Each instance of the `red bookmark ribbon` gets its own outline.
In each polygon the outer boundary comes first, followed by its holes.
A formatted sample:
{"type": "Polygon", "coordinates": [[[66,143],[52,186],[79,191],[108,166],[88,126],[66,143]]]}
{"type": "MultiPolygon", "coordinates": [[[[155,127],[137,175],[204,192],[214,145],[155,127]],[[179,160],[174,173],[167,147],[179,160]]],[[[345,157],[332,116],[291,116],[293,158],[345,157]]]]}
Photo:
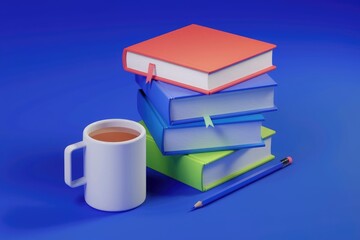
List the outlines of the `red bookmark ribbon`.
{"type": "Polygon", "coordinates": [[[147,75],[146,79],[146,83],[151,83],[152,79],[155,74],[155,64],[149,63],[147,75]]]}

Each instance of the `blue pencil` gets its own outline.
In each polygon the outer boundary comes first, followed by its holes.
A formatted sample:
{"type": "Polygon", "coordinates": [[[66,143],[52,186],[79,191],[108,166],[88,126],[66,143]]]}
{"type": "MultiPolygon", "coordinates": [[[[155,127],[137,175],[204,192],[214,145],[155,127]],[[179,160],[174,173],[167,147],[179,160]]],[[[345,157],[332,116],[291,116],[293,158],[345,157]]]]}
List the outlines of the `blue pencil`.
{"type": "Polygon", "coordinates": [[[255,173],[227,187],[220,192],[216,193],[213,195],[209,197],[204,200],[200,201],[197,202],[192,209],[193,210],[203,207],[229,194],[250,184],[258,180],[279,170],[291,164],[293,161],[291,157],[286,157],[288,158],[281,159],[279,163],[275,165],[255,173]]]}

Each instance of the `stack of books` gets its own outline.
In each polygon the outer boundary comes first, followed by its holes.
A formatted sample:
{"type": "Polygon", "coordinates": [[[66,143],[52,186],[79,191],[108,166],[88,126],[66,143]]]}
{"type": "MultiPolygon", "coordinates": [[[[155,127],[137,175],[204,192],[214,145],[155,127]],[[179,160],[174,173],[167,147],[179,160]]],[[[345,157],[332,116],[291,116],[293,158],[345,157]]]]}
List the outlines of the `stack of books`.
{"type": "Polygon", "coordinates": [[[274,104],[274,89],[277,84],[266,72],[275,69],[272,63],[272,52],[276,45],[193,24],[123,49],[123,68],[135,74],[135,79],[140,88],[137,100],[138,110],[147,131],[147,166],[153,169],[202,191],[208,190],[274,159],[271,153],[271,138],[276,132],[262,125],[264,118],[261,113],[278,109],[274,104]]]}

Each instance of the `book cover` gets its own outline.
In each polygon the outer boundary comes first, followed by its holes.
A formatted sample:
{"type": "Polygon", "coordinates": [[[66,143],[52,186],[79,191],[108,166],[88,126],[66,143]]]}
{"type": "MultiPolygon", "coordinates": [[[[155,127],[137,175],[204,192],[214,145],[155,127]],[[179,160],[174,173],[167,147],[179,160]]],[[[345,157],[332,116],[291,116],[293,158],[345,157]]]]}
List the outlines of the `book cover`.
{"type": "Polygon", "coordinates": [[[148,167],[170,177],[201,191],[206,191],[236,177],[261,165],[274,159],[274,157],[271,153],[271,137],[276,133],[272,130],[264,127],[261,128],[261,135],[265,143],[265,147],[253,148],[249,148],[234,150],[210,152],[182,155],[166,156],[162,154],[146,126],[142,120],[140,123],[146,128],[147,138],[146,162],[148,167]]]}
{"type": "Polygon", "coordinates": [[[125,70],[134,73],[145,76],[151,75],[155,79],[207,94],[213,93],[267,72],[276,68],[272,63],[272,51],[276,46],[272,44],[194,24],[176,30],[131,46],[124,49],[123,54],[123,66],[125,70]],[[149,64],[153,64],[155,69],[150,72],[149,64]]]}
{"type": "Polygon", "coordinates": [[[197,122],[187,123],[170,126],[166,124],[153,106],[148,100],[143,91],[139,89],[137,103],[139,113],[155,140],[161,151],[164,155],[185,154],[197,152],[202,152],[242,148],[249,147],[259,147],[264,145],[261,136],[261,128],[264,117],[259,114],[225,118],[217,119],[213,121],[214,127],[207,127],[201,122],[197,122]]]}
{"type": "Polygon", "coordinates": [[[253,114],[276,110],[277,109],[274,103],[274,89],[277,84],[269,75],[263,74],[248,81],[240,83],[214,94],[209,95],[203,94],[160,81],[155,81],[150,84],[145,84],[145,77],[140,75],[135,75],[135,79],[137,83],[145,93],[149,100],[154,106],[167,125],[171,125],[199,121],[204,121],[204,116],[208,116],[212,119],[244,115],[253,114]]]}

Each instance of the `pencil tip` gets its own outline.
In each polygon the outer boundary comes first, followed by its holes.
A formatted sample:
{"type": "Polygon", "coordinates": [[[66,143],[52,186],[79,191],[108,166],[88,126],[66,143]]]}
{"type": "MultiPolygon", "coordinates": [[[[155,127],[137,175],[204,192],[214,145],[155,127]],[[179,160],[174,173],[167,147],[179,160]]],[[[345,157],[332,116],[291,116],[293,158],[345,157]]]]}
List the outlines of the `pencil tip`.
{"type": "Polygon", "coordinates": [[[195,210],[201,207],[202,207],[202,201],[199,201],[196,203],[195,204],[191,209],[190,212],[195,210]]]}

